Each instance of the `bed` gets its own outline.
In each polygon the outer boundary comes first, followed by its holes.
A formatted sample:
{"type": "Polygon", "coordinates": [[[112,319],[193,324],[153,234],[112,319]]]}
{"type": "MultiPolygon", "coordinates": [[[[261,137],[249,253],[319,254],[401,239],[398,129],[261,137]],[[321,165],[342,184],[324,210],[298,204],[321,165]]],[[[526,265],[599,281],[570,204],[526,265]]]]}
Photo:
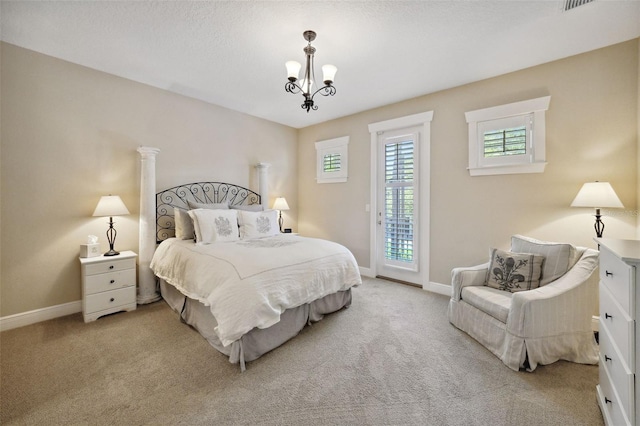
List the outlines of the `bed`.
{"type": "Polygon", "coordinates": [[[298,334],[307,324],[321,320],[323,316],[349,306],[352,300],[351,287],[361,283],[358,267],[352,254],[345,247],[332,242],[273,231],[277,224],[276,212],[266,209],[259,194],[241,186],[220,182],[198,182],[174,187],[155,194],[155,249],[148,266],[157,279],[161,296],[183,321],[197,330],[211,345],[245,370],[246,364],[281,345],[298,334]],[[228,218],[239,238],[228,237],[209,240],[204,229],[214,220],[228,218]],[[194,222],[197,242],[185,236],[180,228],[186,212],[194,222]],[[261,225],[270,229],[265,235],[256,232],[261,225]],[[229,209],[218,209],[219,205],[227,205],[229,209]]]}

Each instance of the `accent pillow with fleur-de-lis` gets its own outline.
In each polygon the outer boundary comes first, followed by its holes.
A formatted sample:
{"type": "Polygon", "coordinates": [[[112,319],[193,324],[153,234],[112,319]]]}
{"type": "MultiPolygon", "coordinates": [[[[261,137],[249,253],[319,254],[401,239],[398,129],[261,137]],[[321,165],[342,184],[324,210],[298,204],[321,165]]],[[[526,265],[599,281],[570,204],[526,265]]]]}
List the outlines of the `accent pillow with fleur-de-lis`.
{"type": "Polygon", "coordinates": [[[276,235],[280,233],[277,219],[277,211],[273,210],[268,210],[256,212],[238,210],[238,221],[240,228],[240,238],[244,239],[261,238],[276,235]]]}
{"type": "Polygon", "coordinates": [[[514,292],[530,290],[539,287],[544,256],[526,253],[514,253],[492,248],[491,251],[491,258],[486,283],[490,287],[505,291],[514,292]]]}
{"type": "Polygon", "coordinates": [[[196,243],[201,244],[209,244],[217,242],[226,242],[235,241],[239,240],[237,210],[226,210],[196,209],[189,211],[189,215],[193,218],[196,237],[196,243]]]}

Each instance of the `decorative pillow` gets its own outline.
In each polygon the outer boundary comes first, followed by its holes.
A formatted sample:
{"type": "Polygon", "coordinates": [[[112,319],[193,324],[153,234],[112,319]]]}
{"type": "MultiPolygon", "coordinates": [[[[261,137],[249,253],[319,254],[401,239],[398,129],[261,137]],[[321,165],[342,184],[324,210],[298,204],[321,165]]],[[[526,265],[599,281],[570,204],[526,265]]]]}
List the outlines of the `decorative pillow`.
{"type": "Polygon", "coordinates": [[[195,209],[188,212],[189,216],[193,218],[197,244],[208,244],[218,242],[224,242],[235,241],[239,239],[237,221],[237,211],[226,209],[217,210],[203,209],[195,209]]]}
{"type": "Polygon", "coordinates": [[[228,203],[201,203],[193,201],[187,200],[187,203],[190,209],[210,209],[214,210],[229,209],[228,203]]]}
{"type": "Polygon", "coordinates": [[[513,292],[524,291],[534,289],[539,287],[543,260],[543,256],[527,253],[514,253],[492,248],[489,268],[487,276],[487,286],[505,291],[513,292]]]}
{"type": "Polygon", "coordinates": [[[264,207],[260,204],[252,204],[250,205],[230,205],[229,208],[232,209],[247,211],[251,211],[255,212],[260,211],[264,211],[264,207]]]}
{"type": "Polygon", "coordinates": [[[540,285],[543,286],[559,278],[566,273],[573,264],[576,250],[574,246],[566,243],[546,242],[527,237],[520,235],[513,235],[511,241],[511,251],[517,253],[530,253],[544,256],[545,260],[542,267],[542,274],[540,280],[540,285]]]}
{"type": "Polygon", "coordinates": [[[271,236],[279,234],[279,227],[277,217],[277,211],[273,210],[267,210],[259,212],[252,212],[241,210],[237,210],[238,214],[238,221],[240,228],[240,238],[243,239],[259,238],[271,236]]]}
{"type": "Polygon", "coordinates": [[[189,215],[187,211],[176,207],[174,208],[175,228],[175,237],[184,240],[195,239],[195,234],[193,220],[189,215]]]}

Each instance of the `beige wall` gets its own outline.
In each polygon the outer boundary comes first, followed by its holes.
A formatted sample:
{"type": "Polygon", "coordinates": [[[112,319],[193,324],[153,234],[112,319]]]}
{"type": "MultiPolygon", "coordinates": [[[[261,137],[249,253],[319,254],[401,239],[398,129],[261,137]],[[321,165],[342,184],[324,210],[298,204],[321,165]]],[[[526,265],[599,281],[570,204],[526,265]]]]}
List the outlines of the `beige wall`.
{"type": "Polygon", "coordinates": [[[594,247],[593,211],[568,207],[584,181],[610,181],[627,209],[623,211],[605,211],[606,237],[633,238],[636,234],[636,219],[633,212],[638,206],[638,43],[638,39],[628,42],[490,79],[424,96],[303,129],[299,133],[299,231],[303,234],[337,240],[352,250],[360,266],[369,267],[369,213],[365,212],[365,205],[370,203],[370,139],[367,124],[431,110],[434,114],[431,133],[430,268],[429,281],[448,285],[452,267],[482,263],[487,260],[490,246],[508,248],[510,235],[518,233],[546,240],[564,241],[594,247]],[[547,119],[546,146],[548,164],[544,173],[477,177],[470,177],[468,171],[468,128],[463,114],[467,111],[539,97],[551,95],[547,119]],[[315,141],[350,135],[348,184],[315,184],[315,141]]]}
{"type": "Polygon", "coordinates": [[[297,130],[59,60],[7,44],[2,44],[1,51],[1,210],[1,231],[0,317],[80,300],[81,296],[79,248],[89,234],[98,235],[106,252],[106,219],[91,217],[99,197],[110,193],[120,195],[132,214],[115,218],[118,234],[115,248],[138,250],[139,160],[136,148],[141,145],[158,147],[161,151],[157,159],[157,189],[164,189],[176,184],[205,180],[228,181],[258,190],[254,164],[260,161],[271,163],[270,176],[271,204],[277,195],[284,195],[293,209],[286,214],[287,225],[296,227],[297,183],[297,130]]]}

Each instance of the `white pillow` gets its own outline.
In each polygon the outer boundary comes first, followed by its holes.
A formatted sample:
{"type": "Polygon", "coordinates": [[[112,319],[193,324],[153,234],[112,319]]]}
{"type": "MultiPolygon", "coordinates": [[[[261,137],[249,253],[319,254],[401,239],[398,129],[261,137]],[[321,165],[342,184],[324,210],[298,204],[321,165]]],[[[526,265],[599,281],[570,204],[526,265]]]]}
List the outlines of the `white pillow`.
{"type": "Polygon", "coordinates": [[[276,210],[267,210],[259,212],[253,212],[241,210],[231,210],[238,212],[238,221],[240,228],[240,239],[246,239],[259,238],[271,236],[279,234],[279,228],[276,210]]]}
{"type": "Polygon", "coordinates": [[[195,239],[195,234],[193,219],[189,215],[187,211],[176,207],[174,207],[175,231],[175,237],[178,239],[184,240],[195,239]]]}
{"type": "Polygon", "coordinates": [[[197,244],[210,244],[216,242],[226,242],[235,241],[239,239],[238,233],[237,210],[223,210],[195,209],[188,212],[189,216],[193,218],[197,244]]]}

